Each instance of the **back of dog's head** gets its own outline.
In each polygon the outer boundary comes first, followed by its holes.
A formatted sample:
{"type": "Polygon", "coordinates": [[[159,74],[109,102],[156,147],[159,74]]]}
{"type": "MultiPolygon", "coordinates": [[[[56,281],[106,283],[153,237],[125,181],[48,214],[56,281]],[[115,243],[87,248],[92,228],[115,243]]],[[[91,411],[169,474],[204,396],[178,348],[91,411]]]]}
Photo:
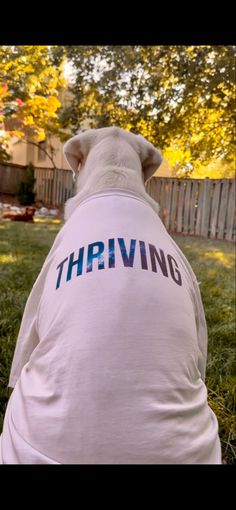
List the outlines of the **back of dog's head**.
{"type": "Polygon", "coordinates": [[[98,129],[90,129],[75,136],[66,142],[64,149],[65,156],[71,168],[74,173],[84,168],[88,159],[91,159],[93,150],[96,154],[96,158],[98,161],[98,155],[103,155],[103,161],[106,156],[106,151],[109,156],[110,163],[115,162],[125,166],[124,162],[129,165],[131,158],[131,154],[127,149],[125,152],[125,146],[134,152],[133,160],[137,160],[141,166],[145,182],[151,177],[160,165],[162,161],[162,157],[160,151],[153,146],[150,142],[140,135],[136,135],[132,133],[116,127],[109,127],[98,129]]]}

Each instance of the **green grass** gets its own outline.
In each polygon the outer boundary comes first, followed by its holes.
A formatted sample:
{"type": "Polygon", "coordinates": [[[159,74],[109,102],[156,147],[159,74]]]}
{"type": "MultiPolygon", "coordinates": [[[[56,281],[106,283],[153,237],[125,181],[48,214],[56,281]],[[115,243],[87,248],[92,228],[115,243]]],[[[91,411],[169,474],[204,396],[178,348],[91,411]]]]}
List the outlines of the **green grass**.
{"type": "MultiPolygon", "coordinates": [[[[234,463],[236,456],[235,439],[236,435],[235,416],[235,323],[235,311],[234,307],[235,287],[234,269],[235,265],[234,246],[230,243],[200,239],[191,237],[173,236],[175,240],[185,254],[192,266],[200,285],[208,327],[209,344],[208,348],[207,383],[209,399],[209,404],[217,415],[220,429],[220,436],[224,458],[227,463],[234,463]]],[[[45,258],[61,225],[51,222],[39,222],[32,224],[17,224],[1,221],[0,229],[0,336],[0,431],[9,395],[7,385],[11,363],[18,331],[26,300],[33,284],[41,268],[45,258]]]]}

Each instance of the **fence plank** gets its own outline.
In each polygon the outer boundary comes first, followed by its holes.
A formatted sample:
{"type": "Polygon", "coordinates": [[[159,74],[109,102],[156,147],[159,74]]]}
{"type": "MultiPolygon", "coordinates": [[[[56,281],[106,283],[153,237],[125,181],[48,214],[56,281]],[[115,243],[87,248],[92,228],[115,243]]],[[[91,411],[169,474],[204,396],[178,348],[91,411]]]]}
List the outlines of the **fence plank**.
{"type": "Polygon", "coordinates": [[[151,190],[152,182],[154,179],[152,178],[150,179],[149,179],[145,185],[146,192],[151,196],[152,196],[151,194],[151,190]]]}
{"type": "Polygon", "coordinates": [[[197,197],[198,185],[199,185],[198,181],[194,180],[192,183],[192,190],[190,204],[190,212],[189,229],[189,233],[190,235],[194,235],[195,231],[195,223],[196,219],[197,203],[196,205],[197,197]]]}
{"type": "Polygon", "coordinates": [[[219,217],[218,224],[217,239],[223,239],[224,237],[225,223],[226,219],[227,209],[228,194],[229,184],[228,180],[224,179],[222,182],[222,190],[220,204],[219,217]]]}
{"type": "Polygon", "coordinates": [[[50,171],[48,170],[47,169],[44,182],[46,195],[46,203],[48,206],[49,202],[49,189],[50,175],[50,171]]]}
{"type": "Polygon", "coordinates": [[[172,198],[172,181],[170,178],[165,185],[165,216],[164,223],[166,227],[166,229],[169,229],[170,219],[171,202],[172,198]],[[166,185],[168,184],[168,186],[166,189],[166,185]]]}
{"type": "Polygon", "coordinates": [[[53,200],[53,206],[56,206],[56,191],[57,175],[57,170],[54,170],[53,183],[53,190],[52,194],[53,200]]]}
{"type": "Polygon", "coordinates": [[[157,201],[159,204],[160,206],[161,192],[161,183],[162,183],[161,179],[157,179],[155,178],[153,179],[155,183],[154,193],[154,197],[155,196],[157,197],[157,201]]]}
{"type": "Polygon", "coordinates": [[[151,196],[156,198],[155,199],[159,204],[160,200],[160,184],[159,180],[155,179],[151,179],[151,196]]]}
{"type": "Polygon", "coordinates": [[[165,217],[165,197],[166,193],[165,186],[165,181],[162,177],[161,182],[160,200],[161,208],[161,214],[162,220],[164,223],[165,217]]]}
{"type": "Polygon", "coordinates": [[[185,186],[185,182],[183,181],[180,182],[179,196],[177,214],[177,232],[179,233],[183,232],[182,231],[183,214],[184,200],[185,186]]]}
{"type": "Polygon", "coordinates": [[[158,191],[159,185],[159,180],[155,179],[156,178],[152,178],[150,179],[149,179],[145,186],[147,193],[159,203],[159,195],[158,191]]]}
{"type": "Polygon", "coordinates": [[[174,179],[173,185],[172,198],[171,206],[170,221],[170,230],[174,232],[176,229],[176,219],[177,203],[179,187],[179,183],[177,179],[174,179]]]}
{"type": "Polygon", "coordinates": [[[199,182],[198,192],[197,201],[197,212],[196,227],[195,231],[196,235],[200,235],[201,233],[201,221],[202,213],[203,195],[204,181],[202,180],[200,181],[199,182]]]}
{"type": "Polygon", "coordinates": [[[184,205],[184,211],[183,228],[183,232],[185,235],[188,234],[189,228],[189,222],[190,204],[191,186],[191,181],[187,181],[186,184],[186,191],[184,205]]]}
{"type": "Polygon", "coordinates": [[[208,237],[209,225],[209,221],[211,206],[211,184],[212,184],[210,179],[206,179],[205,181],[204,179],[203,190],[203,200],[202,204],[201,221],[201,235],[204,237],[208,237]]]}
{"type": "Polygon", "coordinates": [[[65,172],[64,175],[64,203],[66,202],[67,198],[67,178],[68,176],[65,172]]]}
{"type": "Polygon", "coordinates": [[[60,173],[61,172],[57,171],[57,188],[56,201],[58,207],[60,203],[60,173]]]}
{"type": "Polygon", "coordinates": [[[226,235],[225,239],[229,241],[234,240],[235,234],[235,230],[234,232],[235,226],[235,196],[236,192],[235,187],[236,182],[234,180],[230,182],[230,188],[229,195],[227,212],[226,225],[226,235]]]}
{"type": "Polygon", "coordinates": [[[157,194],[157,182],[153,179],[151,179],[150,184],[150,192],[151,196],[153,196],[157,195],[158,200],[159,202],[159,196],[157,194]]]}
{"type": "Polygon", "coordinates": [[[163,178],[160,178],[159,189],[159,198],[160,212],[160,216],[162,220],[163,222],[164,220],[164,194],[165,196],[164,182],[163,178]]]}
{"type": "Polygon", "coordinates": [[[211,225],[210,238],[214,238],[216,237],[216,233],[217,221],[219,212],[220,200],[220,196],[221,182],[217,180],[214,184],[213,194],[212,205],[211,221],[211,225]]]}

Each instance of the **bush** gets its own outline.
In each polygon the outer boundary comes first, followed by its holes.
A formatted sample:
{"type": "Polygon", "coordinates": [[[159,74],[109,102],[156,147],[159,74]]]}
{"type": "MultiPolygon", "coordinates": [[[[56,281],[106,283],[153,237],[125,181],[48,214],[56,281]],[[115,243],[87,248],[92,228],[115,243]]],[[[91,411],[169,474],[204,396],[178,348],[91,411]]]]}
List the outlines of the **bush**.
{"type": "Polygon", "coordinates": [[[34,176],[34,167],[33,163],[30,162],[27,168],[26,169],[24,176],[19,185],[19,187],[16,196],[20,204],[25,206],[30,205],[34,203],[36,194],[34,191],[34,187],[36,180],[34,176]]]}

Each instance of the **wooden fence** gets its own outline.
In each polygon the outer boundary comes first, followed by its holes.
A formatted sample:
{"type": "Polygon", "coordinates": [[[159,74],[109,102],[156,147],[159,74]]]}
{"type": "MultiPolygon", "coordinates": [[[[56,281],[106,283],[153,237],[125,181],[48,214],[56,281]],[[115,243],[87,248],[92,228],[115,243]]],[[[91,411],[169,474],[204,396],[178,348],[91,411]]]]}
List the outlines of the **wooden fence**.
{"type": "MultiPolygon", "coordinates": [[[[148,181],[146,188],[147,192],[160,204],[160,216],[168,231],[175,233],[181,233],[187,235],[193,235],[207,237],[214,239],[224,239],[230,241],[235,241],[235,179],[219,179],[215,180],[207,179],[183,179],[154,177],[148,181]]],[[[44,204],[56,207],[62,207],[66,200],[75,194],[74,185],[71,172],[64,170],[40,169],[36,167],[35,171],[37,200],[41,200],[44,204]]]]}
{"type": "MultiPolygon", "coordinates": [[[[185,179],[154,177],[147,182],[146,190],[160,205],[160,216],[168,231],[175,233],[208,237],[214,239],[224,239],[230,241],[235,241],[235,179],[219,179],[215,180],[207,179],[185,179]]],[[[74,195],[75,190],[71,172],[67,170],[57,170],[42,168],[35,168],[36,186],[36,199],[47,206],[62,208],[66,200],[74,195]]],[[[8,164],[0,166],[0,192],[9,193],[15,193],[16,186],[23,174],[24,166],[16,169],[17,165],[8,164]]]]}
{"type": "MultiPolygon", "coordinates": [[[[55,207],[62,207],[65,201],[74,194],[74,183],[72,177],[72,172],[60,169],[56,170],[48,168],[35,167],[34,172],[36,180],[35,187],[37,201],[42,201],[44,205],[55,207]]],[[[20,183],[23,177],[27,167],[22,165],[18,165],[11,163],[2,163],[0,166],[0,193],[12,195],[16,195],[20,183]]]]}
{"type": "Polygon", "coordinates": [[[154,177],[148,182],[146,187],[147,191],[160,205],[160,216],[168,231],[180,233],[187,235],[194,235],[231,241],[235,241],[235,179],[219,179],[215,180],[207,179],[206,180],[166,178],[154,177]]]}
{"type": "Polygon", "coordinates": [[[19,165],[11,163],[0,163],[0,193],[8,194],[11,195],[15,195],[18,189],[20,181],[22,180],[26,167],[22,165],[19,165]]]}
{"type": "Polygon", "coordinates": [[[35,186],[36,196],[37,201],[42,201],[45,205],[53,207],[63,207],[66,200],[74,195],[74,184],[71,171],[61,169],[57,170],[51,169],[35,168],[35,174],[36,182],[35,186]]]}

